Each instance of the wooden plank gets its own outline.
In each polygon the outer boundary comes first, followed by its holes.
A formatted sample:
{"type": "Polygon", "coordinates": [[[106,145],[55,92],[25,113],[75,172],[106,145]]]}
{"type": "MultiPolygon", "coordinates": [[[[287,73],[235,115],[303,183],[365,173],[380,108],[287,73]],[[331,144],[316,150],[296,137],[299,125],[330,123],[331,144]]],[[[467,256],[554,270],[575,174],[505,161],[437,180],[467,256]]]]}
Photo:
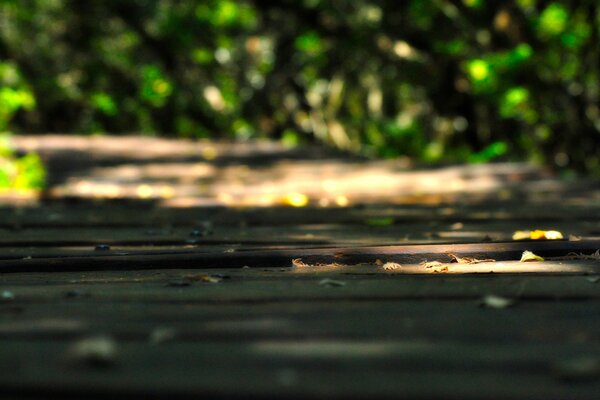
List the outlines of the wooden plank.
{"type": "MultiPolygon", "coordinates": [[[[201,282],[207,271],[193,270],[153,271],[150,276],[88,273],[64,273],[57,277],[57,273],[36,274],[32,277],[25,277],[21,274],[1,275],[0,289],[10,291],[15,299],[7,305],[12,305],[71,300],[80,297],[92,299],[96,302],[137,301],[153,304],[162,302],[210,304],[214,303],[273,302],[310,302],[324,300],[336,301],[457,299],[478,301],[484,296],[491,294],[517,299],[544,300],[594,300],[600,297],[600,285],[597,281],[597,276],[541,275],[537,272],[527,275],[503,275],[499,274],[461,275],[442,274],[414,275],[379,273],[373,266],[368,273],[352,273],[325,271],[296,273],[289,271],[254,272],[239,274],[232,270],[213,270],[214,276],[224,276],[222,281],[215,283],[201,282]],[[339,287],[330,285],[323,279],[330,279],[341,282],[339,287]]],[[[596,274],[600,273],[596,265],[596,274]]]]}
{"type": "Polygon", "coordinates": [[[63,270],[138,269],[147,268],[155,269],[170,265],[177,268],[241,267],[245,266],[268,267],[282,267],[289,266],[292,259],[301,259],[307,264],[329,263],[352,264],[371,263],[378,259],[406,264],[412,264],[431,260],[449,261],[449,253],[482,259],[492,258],[498,260],[518,260],[524,250],[532,251],[543,257],[564,256],[571,252],[592,253],[600,248],[600,240],[582,240],[580,241],[542,241],[462,244],[381,246],[373,247],[284,249],[278,250],[257,250],[210,253],[197,252],[193,249],[186,249],[169,251],[117,252],[105,251],[106,255],[82,256],[77,255],[58,257],[16,259],[12,256],[0,260],[0,272],[54,271],[63,270]]]}
{"type": "Polygon", "coordinates": [[[304,339],[340,341],[355,339],[385,340],[394,336],[409,340],[441,341],[445,340],[475,344],[516,343],[542,344],[555,343],[574,343],[594,345],[600,334],[600,321],[595,317],[600,311],[600,301],[589,302],[583,296],[560,300],[560,295],[548,302],[549,296],[519,298],[513,307],[502,309],[481,307],[481,299],[418,297],[413,298],[333,298],[309,296],[305,299],[229,302],[226,297],[223,302],[213,301],[200,302],[166,294],[160,299],[134,295],[127,299],[121,294],[112,299],[97,296],[98,291],[90,291],[78,298],[64,296],[35,303],[23,301],[0,307],[0,340],[25,340],[36,341],[50,339],[62,341],[87,335],[108,334],[120,340],[135,341],[153,341],[157,334],[165,340],[192,342],[214,340],[235,342],[245,340],[289,340],[304,339]]]}
{"type": "Polygon", "coordinates": [[[427,343],[394,339],[384,342],[358,341],[307,341],[222,343],[217,341],[198,343],[166,343],[157,347],[144,343],[119,343],[119,352],[114,365],[103,368],[70,364],[65,356],[68,345],[45,341],[35,342],[3,342],[0,361],[3,365],[15,365],[0,376],[0,393],[52,396],[75,395],[119,397],[185,397],[189,396],[230,397],[373,398],[401,397],[412,399],[421,398],[468,399],[533,399],[564,398],[595,399],[600,388],[600,382],[593,379],[570,383],[560,379],[556,366],[561,361],[588,352],[589,346],[543,346],[527,347],[497,344],[493,346],[470,345],[466,343],[427,343]]]}
{"type": "Polygon", "coordinates": [[[364,224],[369,220],[387,218],[398,224],[408,223],[421,224],[425,221],[432,221],[472,223],[486,223],[490,221],[504,221],[514,224],[514,230],[536,228],[530,224],[540,221],[551,224],[577,222],[597,224],[600,217],[600,206],[591,200],[588,204],[573,204],[504,202],[481,205],[475,204],[444,204],[435,206],[413,205],[376,205],[322,208],[318,207],[296,208],[289,207],[249,208],[204,207],[170,208],[156,207],[153,201],[99,201],[51,202],[40,207],[0,207],[0,228],[13,229],[51,227],[144,227],[150,229],[160,229],[166,227],[184,227],[210,221],[216,226],[288,226],[310,224],[364,224]]]}
{"type": "MultiPolygon", "coordinates": [[[[371,226],[366,219],[363,224],[304,224],[285,226],[278,225],[244,226],[214,226],[208,229],[193,225],[173,227],[153,228],[129,226],[93,227],[66,226],[62,227],[44,227],[15,229],[0,229],[0,247],[33,246],[79,246],[103,243],[114,245],[164,245],[245,243],[246,244],[281,244],[292,245],[296,244],[363,245],[380,245],[401,243],[437,243],[448,242],[459,243],[479,241],[486,239],[497,241],[510,241],[515,230],[532,228],[522,223],[490,220],[483,222],[450,223],[446,221],[410,222],[380,226],[371,226]]],[[[571,233],[581,237],[591,236],[600,229],[599,225],[590,221],[567,221],[553,222],[539,221],[534,228],[561,231],[567,238],[571,233]]]]}

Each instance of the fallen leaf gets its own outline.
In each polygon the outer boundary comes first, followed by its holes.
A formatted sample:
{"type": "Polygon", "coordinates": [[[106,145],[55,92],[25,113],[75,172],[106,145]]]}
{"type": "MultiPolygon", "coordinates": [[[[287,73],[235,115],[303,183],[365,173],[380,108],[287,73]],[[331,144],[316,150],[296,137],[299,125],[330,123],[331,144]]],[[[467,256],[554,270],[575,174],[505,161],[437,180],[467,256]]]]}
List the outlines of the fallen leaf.
{"type": "Polygon", "coordinates": [[[515,231],[512,236],[512,240],[516,240],[515,241],[519,240],[523,240],[530,239],[530,231],[515,231]]]}
{"type": "Polygon", "coordinates": [[[386,263],[382,265],[382,268],[387,271],[396,270],[400,269],[401,267],[402,266],[398,263],[392,262],[386,262],[386,263]]]}
{"type": "Polygon", "coordinates": [[[292,192],[285,195],[282,199],[282,203],[289,206],[296,207],[303,207],[307,206],[309,202],[309,197],[304,194],[296,192],[292,192]]]}
{"type": "Polygon", "coordinates": [[[309,267],[310,265],[305,263],[300,259],[302,258],[297,258],[292,260],[292,265],[295,267],[302,268],[309,267]]]}
{"type": "Polygon", "coordinates": [[[105,367],[115,364],[117,353],[117,347],[116,343],[112,338],[103,336],[96,336],[82,339],[74,343],[67,351],[67,357],[73,362],[81,364],[85,364],[96,367],[105,367]]]}
{"type": "Polygon", "coordinates": [[[420,264],[426,268],[432,268],[444,266],[444,264],[438,261],[431,261],[429,262],[425,261],[420,264]]]}
{"type": "Polygon", "coordinates": [[[384,262],[379,259],[376,259],[375,264],[378,266],[383,266],[384,262]]]}
{"type": "Polygon", "coordinates": [[[322,286],[333,287],[341,287],[346,285],[346,283],[342,281],[325,278],[325,279],[320,280],[318,284],[322,286]]]}
{"type": "Polygon", "coordinates": [[[569,240],[570,241],[580,241],[582,240],[581,236],[576,235],[572,234],[571,235],[570,233],[568,241],[569,240]]]}
{"type": "Polygon", "coordinates": [[[449,254],[447,255],[451,257],[451,263],[469,264],[473,264],[489,262],[495,262],[495,260],[493,259],[478,259],[470,257],[460,257],[454,254],[449,254]]]}
{"type": "Polygon", "coordinates": [[[515,304],[515,300],[506,298],[500,296],[494,295],[485,295],[479,304],[484,307],[498,309],[502,309],[507,308],[515,304]]]}
{"type": "Polygon", "coordinates": [[[512,238],[514,240],[528,240],[526,239],[535,240],[560,240],[564,238],[561,232],[554,230],[541,230],[537,229],[532,231],[514,231],[512,238]]]}
{"type": "Polygon", "coordinates": [[[15,298],[13,292],[6,290],[5,290],[1,292],[0,297],[0,302],[9,302],[14,300],[15,298]]]}
{"type": "Polygon", "coordinates": [[[176,337],[176,333],[175,329],[166,327],[160,327],[155,329],[150,333],[149,340],[150,343],[156,345],[171,341],[176,337]]]}
{"type": "Polygon", "coordinates": [[[526,250],[522,253],[522,256],[520,260],[520,262],[525,262],[540,261],[544,261],[544,258],[541,257],[537,255],[530,251],[526,250]]]}
{"type": "Polygon", "coordinates": [[[220,283],[223,278],[224,277],[205,274],[196,274],[194,275],[187,275],[185,278],[190,280],[191,281],[203,282],[208,283],[220,283]]]}
{"type": "Polygon", "coordinates": [[[451,230],[460,230],[464,228],[464,224],[461,222],[455,222],[457,223],[453,223],[450,227],[451,230]]]}

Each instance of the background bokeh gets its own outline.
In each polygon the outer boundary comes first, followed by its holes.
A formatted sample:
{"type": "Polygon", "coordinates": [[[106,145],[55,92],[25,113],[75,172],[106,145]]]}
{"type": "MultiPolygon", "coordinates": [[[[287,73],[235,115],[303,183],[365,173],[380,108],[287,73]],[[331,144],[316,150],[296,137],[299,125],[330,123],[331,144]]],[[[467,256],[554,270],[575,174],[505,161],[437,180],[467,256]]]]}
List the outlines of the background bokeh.
{"type": "MultiPolygon", "coordinates": [[[[291,146],[308,141],[321,142],[340,149],[369,156],[395,157],[404,156],[427,163],[527,160],[569,171],[600,174],[600,45],[600,7],[595,0],[563,1],[520,0],[500,2],[477,0],[387,1],[351,0],[281,0],[277,1],[191,0],[1,0],[0,5],[0,131],[27,133],[63,132],[82,133],[137,133],[192,138],[276,138],[291,146]]],[[[4,161],[10,159],[10,151],[4,146],[4,161]]],[[[40,161],[30,157],[28,164],[40,161]]]]}

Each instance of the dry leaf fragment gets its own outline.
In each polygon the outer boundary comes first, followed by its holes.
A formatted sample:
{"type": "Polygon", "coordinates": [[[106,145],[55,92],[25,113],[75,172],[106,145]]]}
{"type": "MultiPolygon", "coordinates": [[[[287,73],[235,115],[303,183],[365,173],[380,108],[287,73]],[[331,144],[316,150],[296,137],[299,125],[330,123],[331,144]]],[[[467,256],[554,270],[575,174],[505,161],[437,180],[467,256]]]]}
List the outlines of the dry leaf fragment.
{"type": "Polygon", "coordinates": [[[600,276],[596,275],[597,276],[590,276],[586,277],[586,280],[591,283],[596,283],[600,281],[600,276]]]}
{"type": "Polygon", "coordinates": [[[383,264],[382,268],[387,271],[396,270],[400,269],[401,267],[402,266],[398,263],[392,262],[385,262],[387,263],[383,264]]]}
{"type": "Polygon", "coordinates": [[[116,362],[117,348],[116,342],[112,338],[103,336],[98,336],[94,337],[85,338],[74,343],[67,352],[67,357],[75,363],[86,364],[90,366],[101,367],[111,366],[116,362]]]}
{"type": "Polygon", "coordinates": [[[292,259],[292,265],[295,267],[302,268],[309,267],[310,265],[303,262],[301,258],[295,258],[297,259],[292,259]]]}
{"type": "Polygon", "coordinates": [[[378,266],[382,266],[384,265],[383,261],[379,260],[381,259],[376,259],[375,264],[378,266]]]}
{"type": "Polygon", "coordinates": [[[222,276],[218,276],[205,274],[197,274],[193,275],[189,275],[185,277],[192,281],[202,282],[209,283],[219,283],[223,278],[222,276]]]}
{"type": "Polygon", "coordinates": [[[470,257],[460,257],[454,254],[449,254],[447,255],[451,257],[451,263],[469,264],[473,264],[489,262],[495,262],[495,260],[493,259],[478,259],[470,257]]]}
{"type": "Polygon", "coordinates": [[[444,264],[438,261],[431,261],[429,262],[425,261],[420,264],[426,268],[433,268],[440,267],[444,266],[444,264]]]}
{"type": "Polygon", "coordinates": [[[580,241],[582,240],[581,236],[576,235],[572,234],[571,235],[570,233],[568,241],[569,240],[570,241],[580,241]]]}
{"type": "Polygon", "coordinates": [[[512,240],[516,240],[515,241],[519,240],[523,240],[530,239],[530,231],[515,231],[512,236],[512,240]]]}
{"type": "Polygon", "coordinates": [[[544,258],[541,257],[537,255],[530,251],[526,250],[522,253],[522,256],[520,260],[520,262],[525,262],[540,261],[544,261],[544,258]]]}
{"type": "Polygon", "coordinates": [[[514,231],[512,238],[514,240],[528,240],[526,239],[535,240],[560,240],[564,238],[562,233],[558,231],[554,230],[541,230],[537,229],[532,231],[514,231]]]}
{"type": "Polygon", "coordinates": [[[484,307],[498,309],[502,309],[507,308],[515,304],[514,300],[495,295],[486,295],[481,301],[480,305],[484,307]]]}
{"type": "Polygon", "coordinates": [[[346,285],[346,283],[342,281],[325,278],[325,279],[320,280],[318,284],[322,286],[333,287],[341,287],[346,285]]]}
{"type": "Polygon", "coordinates": [[[149,342],[154,345],[156,345],[171,341],[176,337],[176,333],[175,329],[166,327],[158,327],[151,332],[149,336],[149,342]]]}

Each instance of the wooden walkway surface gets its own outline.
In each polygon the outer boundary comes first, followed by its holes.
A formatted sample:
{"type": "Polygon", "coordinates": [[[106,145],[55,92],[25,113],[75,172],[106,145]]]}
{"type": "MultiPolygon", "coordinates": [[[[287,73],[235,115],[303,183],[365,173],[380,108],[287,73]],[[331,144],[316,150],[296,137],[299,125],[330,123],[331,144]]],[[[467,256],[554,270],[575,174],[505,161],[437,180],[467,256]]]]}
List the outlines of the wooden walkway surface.
{"type": "Polygon", "coordinates": [[[460,399],[597,399],[600,392],[600,254],[600,186],[594,181],[562,182],[535,168],[518,165],[451,167],[434,170],[410,169],[397,163],[350,160],[318,150],[286,150],[267,142],[232,145],[132,138],[18,137],[19,148],[39,150],[50,167],[50,186],[43,199],[6,197],[0,217],[0,398],[246,398],[250,397],[460,399]],[[564,240],[512,241],[515,230],[561,230],[564,240]],[[545,258],[545,262],[519,262],[525,249],[545,258]],[[305,207],[290,207],[290,194],[307,196],[305,207]],[[495,260],[476,263],[466,257],[495,260]]]}

